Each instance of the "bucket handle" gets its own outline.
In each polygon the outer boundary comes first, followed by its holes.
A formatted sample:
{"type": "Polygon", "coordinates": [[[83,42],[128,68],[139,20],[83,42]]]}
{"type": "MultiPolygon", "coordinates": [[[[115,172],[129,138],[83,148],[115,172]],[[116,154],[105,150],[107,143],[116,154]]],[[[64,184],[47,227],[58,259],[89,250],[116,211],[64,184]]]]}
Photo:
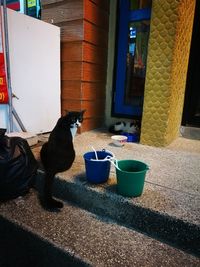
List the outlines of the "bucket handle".
{"type": "MultiPolygon", "coordinates": [[[[111,157],[106,160],[111,161],[109,162],[115,166],[115,168],[117,168],[119,170],[121,170],[118,165],[118,163],[117,159],[113,157],[112,159],[111,157]]],[[[108,155],[108,157],[109,157],[109,156],[108,155]]]]}
{"type": "MultiPolygon", "coordinates": [[[[113,157],[108,156],[104,159],[111,162],[110,163],[114,165],[116,168],[117,169],[120,171],[123,171],[119,168],[118,164],[118,160],[114,157],[113,157]]],[[[146,167],[146,171],[150,170],[150,166],[146,164],[145,163],[146,167]]]]}
{"type": "Polygon", "coordinates": [[[118,168],[116,169],[121,170],[118,166],[118,162],[116,158],[114,153],[108,150],[104,149],[102,149],[102,151],[110,153],[112,156],[107,156],[103,159],[98,159],[97,153],[93,146],[92,147],[92,148],[95,154],[95,159],[91,159],[91,161],[102,161],[100,162],[108,161],[116,167],[114,168],[118,168]]]}
{"type": "Polygon", "coordinates": [[[93,146],[90,148],[92,148],[95,154],[95,159],[91,159],[91,161],[110,161],[110,159],[115,159],[116,158],[113,152],[110,151],[105,149],[102,149],[102,152],[106,152],[111,154],[113,156],[107,156],[103,159],[98,159],[97,151],[95,150],[93,146]]]}
{"type": "MultiPolygon", "coordinates": [[[[117,159],[116,158],[112,158],[109,156],[107,156],[105,159],[107,158],[107,159],[107,160],[111,162],[111,164],[113,164],[116,168],[117,169],[120,171],[121,171],[123,170],[119,168],[117,159]],[[110,158],[108,158],[107,157],[108,157],[110,158]]],[[[150,170],[150,166],[146,164],[146,171],[150,170]]]]}
{"type": "MultiPolygon", "coordinates": [[[[97,153],[95,149],[94,148],[93,146],[92,148],[95,153],[95,155],[96,159],[91,159],[91,161],[99,161],[103,162],[104,161],[108,161],[113,165],[119,170],[122,171],[119,167],[118,164],[118,160],[116,158],[114,153],[108,150],[104,149],[102,149],[102,151],[110,153],[113,156],[107,156],[103,159],[98,159],[97,153]]],[[[147,171],[150,170],[150,166],[146,164],[147,167],[146,168],[147,171]]]]}

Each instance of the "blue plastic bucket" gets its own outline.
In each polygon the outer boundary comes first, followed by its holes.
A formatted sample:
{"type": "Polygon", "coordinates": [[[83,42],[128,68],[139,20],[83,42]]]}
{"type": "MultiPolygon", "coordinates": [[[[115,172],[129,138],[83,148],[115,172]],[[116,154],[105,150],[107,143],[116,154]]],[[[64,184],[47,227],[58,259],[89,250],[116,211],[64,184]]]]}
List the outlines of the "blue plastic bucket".
{"type": "Polygon", "coordinates": [[[104,159],[108,156],[113,156],[112,154],[108,152],[103,150],[104,151],[96,151],[98,159],[96,161],[95,152],[88,152],[83,155],[83,157],[85,161],[86,176],[88,181],[91,183],[97,184],[106,182],[108,180],[110,171],[110,162],[108,161],[101,161],[104,159]]]}

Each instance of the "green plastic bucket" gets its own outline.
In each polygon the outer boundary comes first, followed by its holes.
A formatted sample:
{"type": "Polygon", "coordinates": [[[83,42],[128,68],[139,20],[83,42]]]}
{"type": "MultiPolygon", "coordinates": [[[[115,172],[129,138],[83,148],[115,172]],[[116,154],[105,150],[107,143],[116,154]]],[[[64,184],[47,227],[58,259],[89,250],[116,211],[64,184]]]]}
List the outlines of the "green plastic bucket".
{"type": "Polygon", "coordinates": [[[119,160],[118,162],[117,160],[118,169],[116,166],[117,185],[117,189],[118,193],[124,196],[131,197],[136,197],[141,195],[143,191],[145,178],[147,170],[149,169],[148,165],[140,161],[132,160],[119,160]]]}

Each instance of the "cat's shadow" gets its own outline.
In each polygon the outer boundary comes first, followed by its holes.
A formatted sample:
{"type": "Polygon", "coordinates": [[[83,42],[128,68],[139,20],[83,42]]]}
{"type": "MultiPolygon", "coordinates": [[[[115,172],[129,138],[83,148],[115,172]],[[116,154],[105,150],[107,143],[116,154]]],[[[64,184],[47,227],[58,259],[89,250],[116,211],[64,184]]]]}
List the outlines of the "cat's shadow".
{"type": "Polygon", "coordinates": [[[112,142],[108,144],[109,146],[114,147],[118,147],[113,143],[112,142]]]}
{"type": "Polygon", "coordinates": [[[74,177],[74,181],[77,182],[84,184],[88,184],[88,183],[85,172],[83,172],[74,177]]]}
{"type": "Polygon", "coordinates": [[[104,183],[100,184],[96,184],[88,182],[87,177],[86,179],[86,175],[84,172],[80,174],[75,177],[74,180],[79,183],[88,187],[103,187],[105,190],[106,191],[113,193],[116,193],[117,191],[117,184],[109,184],[108,181],[104,183]]]}
{"type": "Polygon", "coordinates": [[[115,148],[119,148],[119,149],[123,148],[123,144],[122,146],[115,145],[115,144],[111,142],[112,143],[107,144],[110,146],[115,148]]]}

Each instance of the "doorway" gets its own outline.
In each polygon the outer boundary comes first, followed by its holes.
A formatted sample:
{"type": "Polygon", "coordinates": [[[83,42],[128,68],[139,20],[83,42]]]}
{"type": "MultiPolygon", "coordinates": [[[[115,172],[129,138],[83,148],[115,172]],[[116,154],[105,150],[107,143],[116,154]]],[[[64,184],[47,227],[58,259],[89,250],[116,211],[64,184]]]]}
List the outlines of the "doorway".
{"type": "Polygon", "coordinates": [[[197,127],[200,128],[200,74],[199,76],[200,70],[200,55],[199,51],[200,43],[200,37],[199,33],[200,23],[200,1],[196,1],[195,15],[194,20],[192,37],[190,53],[188,68],[186,88],[184,105],[182,121],[182,125],[185,126],[197,127]]]}
{"type": "Polygon", "coordinates": [[[116,45],[117,55],[116,53],[115,83],[112,104],[112,115],[116,117],[133,118],[141,118],[142,114],[144,94],[146,67],[150,26],[151,7],[152,1],[150,0],[120,0],[118,6],[118,31],[116,45]]]}

